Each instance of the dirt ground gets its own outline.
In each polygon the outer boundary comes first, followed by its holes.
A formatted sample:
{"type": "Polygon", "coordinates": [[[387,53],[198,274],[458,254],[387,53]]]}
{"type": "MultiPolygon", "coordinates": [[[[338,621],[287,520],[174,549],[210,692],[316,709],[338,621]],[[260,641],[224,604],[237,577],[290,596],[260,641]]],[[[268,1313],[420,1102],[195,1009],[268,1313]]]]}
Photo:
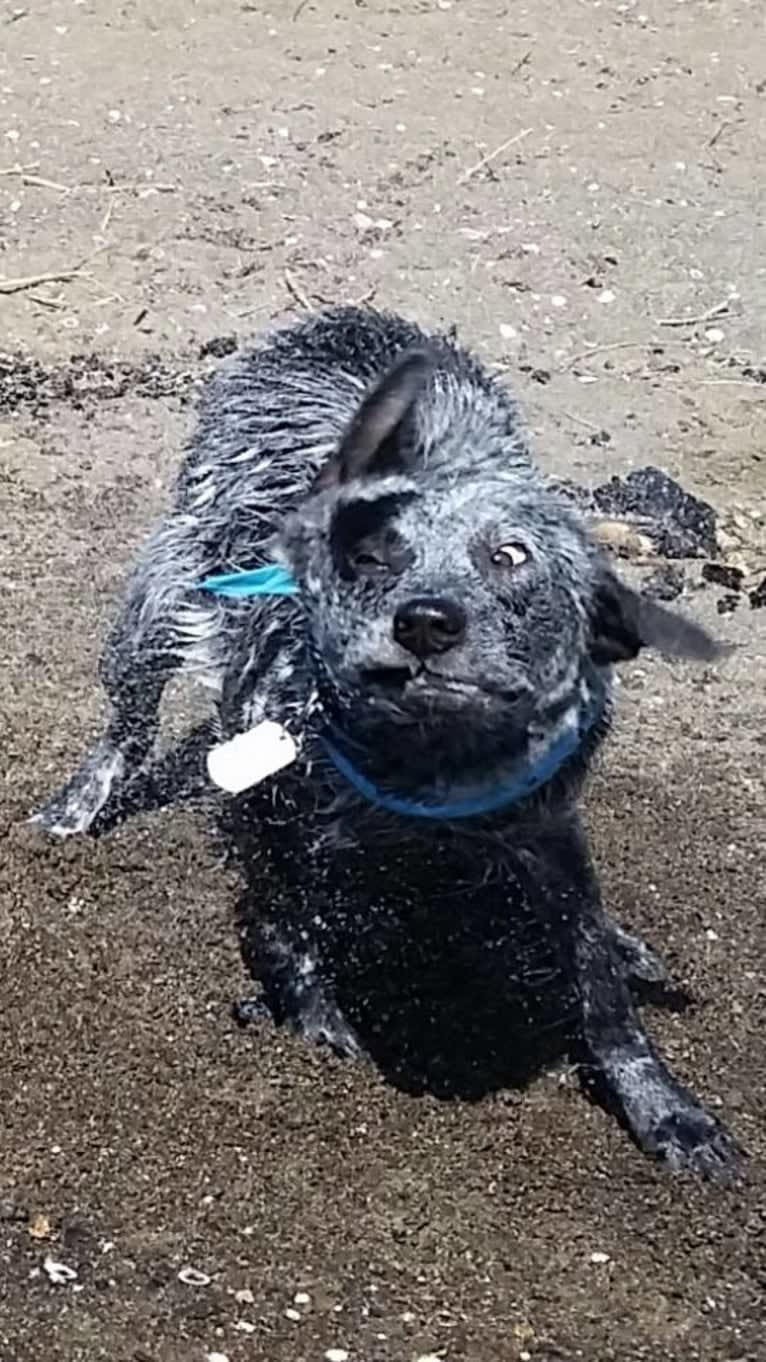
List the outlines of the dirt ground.
{"type": "Polygon", "coordinates": [[[743,1362],[766,1357],[766,1201],[764,1197],[766,609],[718,614],[719,590],[687,591],[686,608],[743,647],[722,665],[700,671],[644,660],[625,672],[619,730],[590,789],[589,815],[611,907],[667,953],[697,1004],[683,1015],[654,1012],[650,1024],[682,1076],[724,1112],[749,1153],[750,1181],[722,1192],[651,1167],[601,1109],[588,1105],[564,1070],[543,1074],[526,1090],[458,1104],[393,1092],[369,1066],[350,1067],[264,1029],[237,1031],[227,1007],[245,985],[229,914],[236,886],[217,861],[201,811],[146,817],[99,842],[48,845],[19,824],[71,766],[100,723],[97,652],[131,553],[158,508],[192,418],[195,385],[220,353],[271,317],[334,300],[374,299],[423,321],[449,324],[504,371],[518,393],[542,464],[587,482],[652,461],[710,500],[720,514],[722,556],[757,577],[766,571],[766,457],[763,451],[766,272],[762,222],[766,79],[762,6],[755,0],[536,0],[283,0],[282,6],[207,0],[13,0],[0,6],[0,912],[3,990],[0,1042],[0,1356],[3,1362],[342,1362],[575,1362],[743,1362]],[[78,1273],[59,1285],[42,1268],[47,1255],[78,1273]]]}

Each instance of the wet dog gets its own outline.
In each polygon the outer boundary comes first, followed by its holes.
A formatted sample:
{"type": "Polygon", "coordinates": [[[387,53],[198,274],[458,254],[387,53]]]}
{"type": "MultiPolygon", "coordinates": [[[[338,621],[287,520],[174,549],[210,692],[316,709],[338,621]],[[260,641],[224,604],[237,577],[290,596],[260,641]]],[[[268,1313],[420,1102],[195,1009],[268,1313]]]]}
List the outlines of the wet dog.
{"type": "Polygon", "coordinates": [[[674,1076],[649,1040],[631,1001],[631,984],[665,977],[658,957],[605,913],[577,806],[589,765],[611,726],[613,668],[648,646],[679,657],[713,660],[719,650],[703,630],[621,584],[571,499],[541,475],[529,456],[515,404],[503,386],[450,337],[426,333],[396,316],[342,307],[271,333],[223,367],[208,386],[170,511],[141,554],[104,655],[102,676],[113,706],[108,729],[67,786],[35,818],[59,836],[86,831],[149,768],[163,687],[176,668],[190,668],[214,689],[219,739],[256,733],[253,771],[236,776],[226,818],[250,888],[240,925],[245,959],[263,989],[259,1007],[306,1036],[353,1056],[368,1048],[352,999],[342,1005],[338,960],[369,956],[383,977],[391,925],[413,942],[423,922],[461,932],[468,945],[482,912],[501,924],[491,949],[495,993],[513,985],[507,944],[514,919],[527,915],[552,965],[530,972],[532,993],[561,986],[570,998],[583,1060],[641,1149],[673,1166],[725,1177],[736,1164],[736,1147],[721,1125],[674,1076]],[[294,759],[275,774],[269,746],[285,740],[294,759]]]}

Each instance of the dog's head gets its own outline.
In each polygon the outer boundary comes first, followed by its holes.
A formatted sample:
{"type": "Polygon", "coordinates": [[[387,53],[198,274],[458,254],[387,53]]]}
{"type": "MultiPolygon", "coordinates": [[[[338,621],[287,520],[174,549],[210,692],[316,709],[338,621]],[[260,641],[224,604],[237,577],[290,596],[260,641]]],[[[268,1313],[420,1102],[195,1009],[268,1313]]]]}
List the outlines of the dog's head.
{"type": "Polygon", "coordinates": [[[571,504],[533,468],[519,439],[511,406],[444,364],[443,357],[426,349],[404,354],[367,396],[306,501],[288,522],[281,547],[301,587],[320,688],[334,716],[353,737],[397,765],[422,765],[423,754],[435,767],[493,764],[523,749],[531,731],[542,734],[574,705],[603,703],[612,664],[633,657],[645,646],[691,658],[713,658],[718,647],[700,628],[632,592],[618,580],[571,504]]]}

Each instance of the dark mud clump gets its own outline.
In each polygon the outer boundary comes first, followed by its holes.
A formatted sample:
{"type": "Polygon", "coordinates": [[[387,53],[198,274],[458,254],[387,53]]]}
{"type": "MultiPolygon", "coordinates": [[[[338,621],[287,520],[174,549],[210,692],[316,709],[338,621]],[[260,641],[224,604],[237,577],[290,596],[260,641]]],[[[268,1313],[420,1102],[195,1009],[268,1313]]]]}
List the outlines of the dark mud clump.
{"type": "Polygon", "coordinates": [[[656,550],[662,557],[680,559],[715,555],[717,547],[716,529],[717,517],[714,508],[685,490],[673,479],[659,469],[649,466],[630,473],[624,477],[615,476],[593,491],[593,503],[600,513],[642,522],[641,527],[653,542],[656,550]]]}
{"type": "Polygon", "coordinates": [[[151,399],[175,398],[184,405],[190,401],[199,379],[190,368],[168,362],[155,355],[149,355],[139,363],[107,358],[96,354],[73,355],[67,363],[48,365],[17,353],[0,355],[0,418],[23,410],[39,418],[60,404],[84,411],[97,403],[120,399],[130,395],[151,399]]]}

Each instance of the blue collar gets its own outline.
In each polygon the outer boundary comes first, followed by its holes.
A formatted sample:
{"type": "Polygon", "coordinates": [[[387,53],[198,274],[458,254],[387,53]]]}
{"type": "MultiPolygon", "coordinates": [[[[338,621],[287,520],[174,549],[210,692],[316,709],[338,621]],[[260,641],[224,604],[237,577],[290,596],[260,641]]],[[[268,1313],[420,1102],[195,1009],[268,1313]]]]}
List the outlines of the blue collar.
{"type": "Polygon", "coordinates": [[[293,596],[298,594],[299,588],[290,571],[279,565],[274,564],[256,569],[212,576],[206,578],[197,584],[198,589],[209,591],[215,594],[232,597],[263,596],[293,596]]]}
{"type": "Polygon", "coordinates": [[[433,803],[401,797],[382,789],[360,771],[326,734],[321,734],[321,741],[335,767],[356,791],[372,804],[388,812],[406,816],[445,821],[495,813],[521,802],[550,780],[563,765],[579,750],[586,735],[595,722],[596,714],[591,712],[577,728],[568,729],[530,765],[524,768],[506,784],[473,796],[446,803],[433,803]]]}
{"type": "MultiPolygon", "coordinates": [[[[388,812],[406,816],[445,821],[495,813],[518,803],[548,782],[577,751],[598,717],[598,712],[591,707],[583,716],[578,726],[565,730],[554,743],[505,785],[450,803],[429,803],[397,796],[382,789],[360,771],[327,734],[320,735],[322,743],[336,769],[356,791],[372,804],[388,812]]],[[[249,596],[295,596],[300,589],[288,569],[273,563],[260,568],[208,577],[198,583],[199,589],[230,597],[241,598],[249,596]]]]}

